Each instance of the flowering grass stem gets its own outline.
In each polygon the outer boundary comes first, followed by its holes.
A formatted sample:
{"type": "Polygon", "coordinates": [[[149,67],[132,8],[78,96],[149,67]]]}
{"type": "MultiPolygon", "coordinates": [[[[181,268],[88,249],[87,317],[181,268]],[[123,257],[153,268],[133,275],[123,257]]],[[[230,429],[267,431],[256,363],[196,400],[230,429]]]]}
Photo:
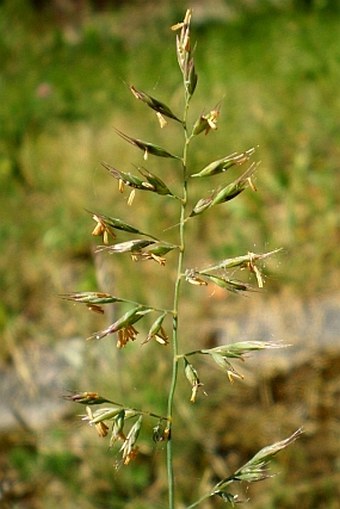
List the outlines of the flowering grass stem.
{"type": "Polygon", "coordinates": [[[185,140],[182,159],[182,197],[180,207],[180,218],[178,226],[179,234],[179,249],[177,267],[177,274],[174,288],[173,311],[172,352],[173,356],[172,367],[172,376],[168,400],[168,412],[169,434],[169,439],[167,443],[167,466],[168,482],[169,504],[169,509],[174,509],[175,505],[175,482],[173,464],[173,448],[172,444],[171,431],[173,420],[173,406],[177,383],[179,357],[178,353],[179,349],[178,331],[179,327],[180,288],[183,276],[183,272],[185,249],[185,240],[186,208],[188,197],[188,191],[187,186],[188,182],[187,171],[187,165],[188,149],[191,138],[187,133],[186,124],[190,98],[187,93],[185,98],[184,119],[183,121],[185,140]]]}
{"type": "MultiPolygon", "coordinates": [[[[258,164],[253,162],[239,177],[216,188],[209,195],[199,199],[194,208],[188,199],[189,183],[193,184],[200,178],[209,179],[217,174],[223,174],[233,166],[243,166],[255,152],[254,147],[242,153],[234,153],[212,162],[197,173],[189,172],[188,154],[191,140],[199,134],[217,130],[219,107],[200,115],[196,122],[188,128],[188,115],[190,102],[198,81],[190,37],[191,10],[187,9],[183,22],[173,25],[172,30],[181,31],[176,37],[177,58],[183,79],[184,98],[183,119],[179,118],[166,104],[133,86],[129,87],[135,97],[156,112],[161,128],[166,126],[165,116],[179,124],[184,136],[182,155],[175,155],[162,147],[138,138],[133,138],[116,129],[116,134],[143,152],[144,162],[151,156],[170,159],[181,166],[178,195],[174,195],[162,179],[145,168],[137,168],[142,177],[119,170],[105,162],[104,166],[118,182],[118,188],[121,192],[125,185],[132,188],[134,194],[136,190],[154,192],[162,197],[175,198],[179,206],[176,228],[178,239],[178,244],[171,244],[120,219],[97,213],[91,213],[96,225],[91,235],[103,238],[103,243],[96,251],[112,254],[129,253],[133,262],[151,260],[163,266],[166,262],[165,256],[171,251],[177,252],[177,268],[173,282],[173,298],[172,309],[158,308],[102,292],[78,292],[61,295],[63,299],[84,304],[90,310],[103,315],[105,304],[121,303],[128,304],[130,308],[111,325],[93,334],[89,339],[102,340],[108,336],[117,335],[118,350],[136,340],[139,332],[134,326],[151,314],[157,313],[142,344],[149,343],[152,339],[164,347],[170,342],[164,322],[168,314],[172,319],[171,348],[170,356],[171,376],[167,398],[167,416],[138,409],[104,398],[96,392],[75,393],[66,399],[86,405],[86,415],[82,418],[94,428],[100,437],[105,437],[111,432],[110,447],[119,442],[123,465],[127,465],[136,457],[138,450],[137,440],[142,426],[143,416],[158,420],[153,429],[153,440],[157,442],[166,441],[166,464],[168,484],[168,509],[176,509],[176,481],[174,467],[173,431],[177,424],[175,415],[179,367],[191,386],[191,403],[195,402],[199,390],[206,395],[196,367],[186,359],[204,355],[211,359],[216,366],[222,369],[231,383],[245,377],[234,368],[230,361],[243,361],[251,352],[283,347],[281,343],[261,341],[241,341],[234,343],[220,344],[213,348],[203,348],[181,353],[180,331],[182,302],[181,289],[183,281],[199,287],[213,285],[235,294],[253,291],[253,286],[234,277],[235,270],[246,271],[256,280],[258,289],[264,286],[264,278],[257,264],[279,250],[258,254],[249,252],[245,255],[223,260],[201,269],[185,268],[187,236],[186,225],[188,218],[194,218],[218,205],[228,202],[236,197],[247,188],[256,191],[252,178],[258,164]],[[127,241],[115,243],[117,232],[139,236],[127,241]],[[92,408],[105,403],[109,407],[92,408]]],[[[261,449],[254,457],[230,476],[224,478],[200,498],[186,508],[193,509],[210,497],[218,496],[233,507],[240,502],[238,494],[233,494],[229,489],[230,484],[237,482],[251,483],[269,478],[268,465],[272,457],[291,443],[301,434],[299,430],[286,439],[261,449]]]]}

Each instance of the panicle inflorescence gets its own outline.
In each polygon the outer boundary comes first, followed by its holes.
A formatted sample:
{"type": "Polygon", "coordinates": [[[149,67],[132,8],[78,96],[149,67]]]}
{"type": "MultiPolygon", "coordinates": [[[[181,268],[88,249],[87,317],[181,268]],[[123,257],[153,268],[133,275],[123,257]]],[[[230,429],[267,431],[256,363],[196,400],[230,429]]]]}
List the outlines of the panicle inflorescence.
{"type": "MultiPolygon", "coordinates": [[[[140,332],[136,327],[138,322],[145,323],[142,345],[156,343],[171,350],[171,378],[166,415],[133,408],[102,396],[94,391],[69,393],[65,399],[85,406],[87,412],[81,416],[103,439],[110,434],[110,448],[118,445],[122,464],[127,465],[138,455],[138,441],[144,418],[156,419],[152,435],[154,442],[166,442],[169,503],[169,509],[175,509],[175,482],[172,439],[172,429],[175,423],[174,412],[179,368],[182,364],[184,376],[191,386],[190,402],[195,403],[203,384],[193,360],[204,357],[223,370],[230,382],[244,379],[243,375],[235,368],[234,363],[245,359],[250,353],[283,347],[282,343],[257,340],[231,342],[211,348],[202,348],[180,354],[182,346],[178,332],[182,305],[181,285],[186,282],[201,288],[212,284],[234,294],[243,294],[263,288],[265,279],[262,262],[279,251],[278,249],[260,253],[249,252],[243,255],[224,259],[204,267],[185,267],[187,244],[186,222],[199,220],[202,213],[209,212],[217,205],[225,205],[247,190],[256,191],[253,179],[260,163],[251,160],[256,152],[254,147],[213,160],[197,171],[190,169],[188,153],[191,140],[203,132],[207,135],[217,130],[220,113],[220,104],[209,110],[203,108],[196,121],[190,125],[188,118],[189,104],[198,84],[191,33],[192,10],[188,8],[182,21],[171,27],[176,33],[176,45],[177,61],[182,75],[184,102],[183,115],[178,114],[164,102],[131,84],[129,88],[134,97],[155,113],[162,129],[172,120],[184,135],[183,152],[179,155],[164,147],[141,138],[133,137],[116,128],[115,132],[123,140],[142,152],[144,165],[148,164],[149,156],[169,159],[181,172],[179,194],[172,192],[173,181],[161,173],[162,167],[155,172],[144,166],[136,166],[134,173],[124,171],[103,161],[102,165],[117,183],[119,192],[123,193],[126,187],[131,190],[126,204],[132,206],[136,193],[148,191],[144,196],[153,193],[163,200],[170,200],[180,208],[176,223],[178,242],[174,243],[162,238],[164,233],[155,235],[116,217],[97,212],[90,212],[95,225],[91,235],[103,239],[94,252],[108,254],[129,254],[133,262],[154,260],[163,268],[168,257],[177,255],[177,271],[169,271],[173,278],[173,305],[171,309],[157,307],[99,291],[72,292],[61,295],[63,299],[85,305],[87,309],[101,315],[105,314],[105,306],[109,304],[124,308],[114,322],[90,335],[89,340],[101,340],[115,335],[117,348],[121,349],[137,339],[140,332]],[[194,202],[188,191],[200,179],[209,181],[217,176],[221,179],[220,184],[194,202]],[[235,275],[236,271],[247,273],[247,280],[235,275]],[[172,321],[172,335],[167,332],[169,317],[172,321]],[[230,178],[231,173],[240,169],[240,174],[230,178]],[[129,239],[117,239],[122,235],[129,239]],[[255,285],[248,281],[254,279],[255,285]]],[[[302,433],[299,429],[289,437],[262,449],[242,467],[220,481],[200,499],[186,509],[194,508],[209,497],[217,495],[232,506],[242,501],[237,494],[230,493],[229,486],[235,482],[255,482],[268,478],[268,465],[272,457],[292,443],[302,433]]]]}

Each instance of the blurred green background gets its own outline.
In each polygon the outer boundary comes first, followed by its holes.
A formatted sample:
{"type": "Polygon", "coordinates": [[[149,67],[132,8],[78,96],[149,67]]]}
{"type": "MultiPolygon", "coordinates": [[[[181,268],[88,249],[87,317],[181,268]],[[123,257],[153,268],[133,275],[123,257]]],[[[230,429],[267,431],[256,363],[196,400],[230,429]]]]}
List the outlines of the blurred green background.
{"type": "MultiPolygon", "coordinates": [[[[0,4],[0,243],[0,278],[2,298],[0,302],[0,364],[18,370],[23,384],[35,385],[20,352],[42,347],[51,348],[67,338],[87,336],[105,322],[59,300],[57,295],[68,291],[101,289],[156,305],[171,305],[163,268],[143,264],[131,267],[131,261],[122,257],[94,257],[93,221],[85,209],[106,213],[159,235],[175,221],[173,204],[158,197],[138,195],[131,209],[126,204],[127,195],[119,195],[115,181],[99,166],[102,159],[123,171],[133,171],[133,164],[141,164],[141,155],[115,135],[114,126],[130,135],[157,143],[176,153],[181,149],[181,131],[173,124],[161,131],[153,114],[133,98],[127,86],[131,84],[162,100],[181,116],[182,88],[176,60],[174,37],[168,27],[182,19],[186,6],[180,1],[3,0],[0,4]]],[[[199,81],[191,107],[191,121],[221,103],[221,114],[218,131],[194,140],[189,161],[195,172],[217,158],[255,146],[261,163],[256,180],[257,193],[247,192],[228,206],[222,206],[189,228],[191,239],[188,260],[196,265],[229,256],[284,247],[276,262],[268,264],[266,299],[284,295],[275,309],[313,299],[322,302],[323,296],[339,299],[339,258],[340,20],[339,2],[328,0],[193,1],[193,39],[198,41],[195,58],[199,81]]],[[[165,507],[163,452],[146,442],[142,457],[130,470],[113,471],[111,453],[74,425],[74,418],[44,428],[44,432],[22,428],[4,432],[1,441],[1,482],[14,483],[7,491],[8,507],[28,508],[91,507],[165,507]]],[[[296,445],[279,468],[284,472],[248,504],[252,508],[336,508],[336,482],[329,470],[333,460],[311,473],[303,445],[296,445]],[[299,476],[299,489],[291,492],[279,483],[293,483],[299,476]],[[321,485],[319,491],[312,483],[313,475],[321,485]]],[[[167,360],[152,346],[153,361],[137,349],[137,359],[130,360],[124,351],[116,376],[99,378],[98,359],[83,366],[80,373],[86,389],[111,391],[115,381],[121,392],[133,390],[133,404],[164,408],[164,400],[144,380],[155,362],[158,367],[154,376],[161,386],[168,372],[167,360]]],[[[185,451],[178,467],[186,472],[181,500],[189,503],[193,479],[197,480],[197,493],[209,470],[202,458],[205,439],[195,425],[192,432],[199,444],[188,444],[185,437],[179,437],[179,450],[185,451]],[[194,471],[199,462],[202,472],[194,471]]],[[[202,315],[209,329],[220,313],[238,313],[244,304],[203,298],[189,290],[191,303],[183,313],[189,321],[202,315]]],[[[248,424],[255,436],[226,444],[231,463],[266,445],[267,435],[259,436],[260,423],[253,425],[248,424]]],[[[175,188],[178,180],[171,161],[151,159],[149,167],[175,188]]],[[[205,424],[220,407],[217,392],[196,410],[205,424]]],[[[240,413],[237,389],[229,393],[231,419],[240,413]]],[[[204,182],[194,189],[193,202],[215,184],[204,182]]],[[[240,398],[251,407],[253,386],[240,390],[240,398]]],[[[186,424],[196,414],[179,404],[181,420],[186,424]]],[[[212,428],[214,445],[224,425],[218,417],[212,428]]],[[[218,445],[208,455],[219,473],[218,445]]],[[[196,340],[196,332],[183,325],[188,344],[196,340]]],[[[174,230],[167,231],[167,239],[174,240],[174,230]]],[[[204,507],[223,507],[216,501],[204,507]]],[[[173,260],[169,255],[170,276],[173,260]]],[[[117,361],[110,349],[113,365],[117,361]]]]}

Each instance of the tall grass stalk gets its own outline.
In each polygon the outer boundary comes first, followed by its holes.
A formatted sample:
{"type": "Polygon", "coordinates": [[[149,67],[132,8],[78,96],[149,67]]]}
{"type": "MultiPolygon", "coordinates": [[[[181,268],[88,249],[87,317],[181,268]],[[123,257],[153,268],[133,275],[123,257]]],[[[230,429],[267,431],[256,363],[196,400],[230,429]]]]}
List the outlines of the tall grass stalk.
{"type": "MultiPolygon", "coordinates": [[[[180,288],[182,279],[185,249],[185,234],[186,210],[188,198],[187,185],[188,178],[187,169],[187,165],[188,149],[191,137],[187,133],[187,115],[189,107],[190,95],[185,92],[185,103],[183,123],[185,139],[182,160],[182,198],[180,202],[179,240],[179,248],[177,272],[174,291],[173,314],[173,339],[172,343],[173,351],[173,360],[172,377],[168,400],[168,417],[171,429],[173,418],[173,405],[177,382],[178,374],[178,366],[179,360],[178,356],[179,346],[178,336],[179,322],[180,288]]],[[[167,465],[169,489],[169,508],[174,508],[174,491],[175,487],[173,465],[173,453],[172,440],[168,440],[167,445],[167,465]]]]}
{"type": "MultiPolygon", "coordinates": [[[[183,21],[172,27],[176,34],[176,47],[178,64],[183,78],[184,108],[182,119],[165,104],[134,86],[130,87],[132,94],[155,112],[162,128],[170,120],[176,122],[184,136],[182,155],[177,155],[158,145],[132,137],[116,129],[118,135],[143,152],[145,165],[150,156],[169,159],[181,167],[180,190],[177,194],[170,190],[166,182],[143,166],[138,168],[139,176],[119,170],[107,163],[102,164],[116,180],[121,191],[126,187],[132,189],[127,203],[132,204],[136,191],[150,191],[165,199],[172,199],[178,204],[179,214],[177,225],[178,243],[172,244],[119,219],[96,212],[91,212],[95,225],[92,235],[102,237],[103,243],[96,250],[111,253],[129,253],[133,261],[152,260],[164,266],[168,252],[177,252],[177,269],[173,284],[173,309],[152,306],[99,291],[70,293],[63,295],[65,299],[85,304],[89,309],[102,314],[105,304],[122,303],[130,309],[106,328],[91,335],[89,339],[100,340],[116,333],[119,350],[136,339],[139,332],[136,328],[137,322],[156,314],[143,343],[154,340],[164,347],[170,342],[172,347],[171,363],[172,367],[171,378],[167,400],[167,414],[163,415],[112,401],[94,391],[67,394],[67,399],[87,406],[83,419],[96,429],[99,436],[104,437],[110,434],[110,447],[118,446],[122,464],[127,465],[138,455],[138,439],[144,418],[157,420],[153,430],[153,441],[166,442],[169,509],[174,509],[180,497],[175,481],[173,439],[173,429],[177,424],[175,415],[178,380],[181,368],[191,387],[191,403],[195,402],[202,385],[196,368],[190,359],[205,356],[225,372],[230,382],[244,377],[234,366],[234,361],[241,360],[249,353],[266,349],[280,348],[282,344],[263,341],[245,341],[219,345],[212,348],[201,348],[183,353],[183,346],[179,332],[181,311],[185,305],[185,298],[181,291],[182,284],[186,282],[201,287],[212,285],[237,294],[251,292],[256,288],[246,280],[234,277],[236,271],[247,271],[253,277],[258,288],[263,288],[264,280],[261,270],[261,262],[278,251],[257,254],[249,252],[244,255],[222,260],[206,267],[196,268],[186,268],[187,222],[199,220],[200,215],[239,196],[246,189],[256,191],[253,180],[258,164],[250,161],[256,151],[253,147],[241,153],[233,153],[210,163],[199,171],[192,171],[189,162],[189,150],[191,141],[202,133],[209,134],[217,129],[219,108],[215,108],[205,114],[201,113],[194,124],[189,126],[188,115],[192,97],[196,89],[198,79],[196,71],[191,40],[191,10],[187,10],[183,21]],[[212,181],[217,174],[222,184],[192,204],[188,191],[197,179],[212,181]],[[225,173],[244,165],[249,165],[235,180],[225,181],[225,173]],[[135,236],[132,240],[116,243],[117,232],[135,236]],[[164,324],[168,318],[172,318],[172,332],[170,341],[164,324]]],[[[296,439],[301,434],[299,429],[289,437],[262,449],[242,467],[220,481],[189,505],[188,509],[196,507],[207,498],[218,496],[231,506],[241,501],[230,486],[241,482],[250,483],[269,478],[268,465],[272,457],[296,439]]]]}

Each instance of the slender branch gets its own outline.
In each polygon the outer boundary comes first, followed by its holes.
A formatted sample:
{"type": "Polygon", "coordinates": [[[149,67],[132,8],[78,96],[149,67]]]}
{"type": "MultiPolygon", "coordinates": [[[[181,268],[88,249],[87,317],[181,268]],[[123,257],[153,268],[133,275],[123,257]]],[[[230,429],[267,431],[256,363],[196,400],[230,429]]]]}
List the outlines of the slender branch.
{"type": "Polygon", "coordinates": [[[198,506],[200,503],[209,498],[214,495],[212,494],[214,493],[208,493],[203,496],[195,502],[191,504],[192,505],[186,507],[186,509],[192,509],[198,506]]]}
{"type": "Polygon", "coordinates": [[[203,354],[207,352],[202,352],[202,350],[200,349],[198,350],[196,350],[188,352],[184,354],[178,356],[178,359],[180,359],[184,357],[187,357],[198,354],[203,354]]]}
{"type": "Polygon", "coordinates": [[[168,309],[155,307],[152,307],[146,304],[132,300],[114,296],[109,294],[105,294],[101,292],[72,292],[70,293],[60,294],[59,297],[64,300],[72,301],[77,303],[89,305],[93,304],[98,305],[103,305],[119,303],[123,303],[135,306],[141,306],[145,308],[152,308],[153,311],[163,313],[172,314],[172,309],[168,309]]]}
{"type": "Polygon", "coordinates": [[[136,413],[137,414],[162,420],[167,420],[167,418],[163,416],[157,414],[153,412],[148,411],[132,407],[127,407],[120,403],[115,402],[111,400],[107,400],[107,402],[119,407],[120,407],[125,410],[129,410],[136,413]]]}
{"type": "Polygon", "coordinates": [[[156,418],[160,420],[167,420],[167,417],[157,414],[153,412],[133,407],[128,407],[123,404],[107,398],[101,396],[97,393],[93,392],[85,392],[79,393],[73,393],[64,395],[63,398],[66,400],[72,401],[80,404],[89,406],[92,405],[97,405],[101,404],[106,403],[119,407],[127,411],[131,411],[137,414],[146,416],[156,418]]]}

